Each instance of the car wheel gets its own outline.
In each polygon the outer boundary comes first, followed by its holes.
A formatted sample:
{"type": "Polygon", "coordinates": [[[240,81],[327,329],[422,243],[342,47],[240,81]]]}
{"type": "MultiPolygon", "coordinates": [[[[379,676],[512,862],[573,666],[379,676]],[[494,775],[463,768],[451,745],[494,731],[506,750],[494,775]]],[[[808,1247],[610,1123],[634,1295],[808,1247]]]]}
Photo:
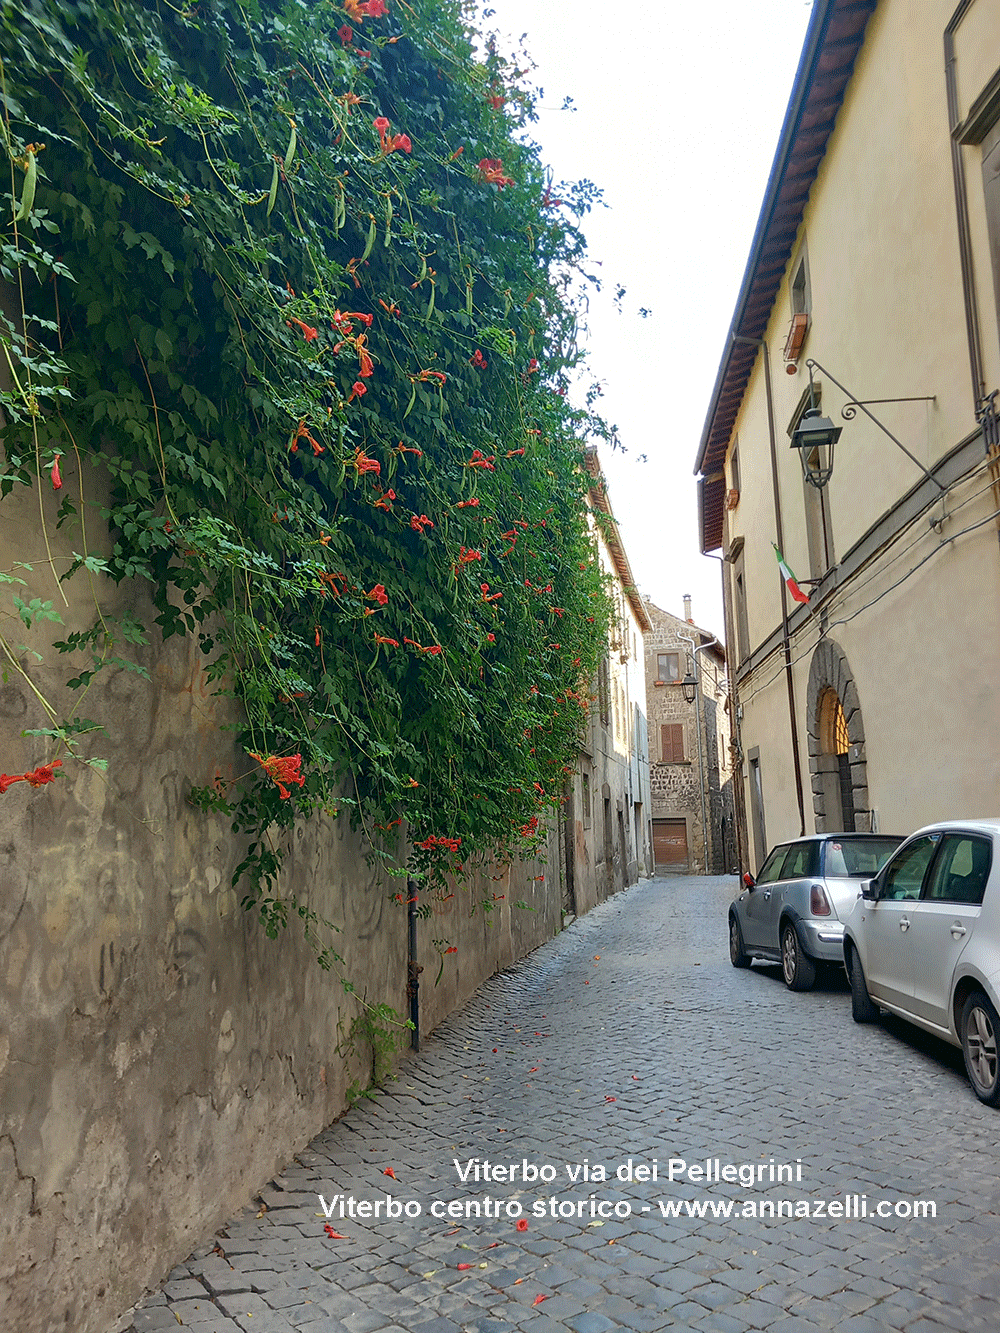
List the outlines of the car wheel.
{"type": "Polygon", "coordinates": [[[741,930],[737,918],[733,914],[729,920],[729,939],[731,963],[734,968],[748,968],[751,963],[751,959],[745,951],[741,930]]]}
{"type": "Polygon", "coordinates": [[[979,1099],[987,1105],[996,1106],[1000,1103],[1000,1064],[998,1060],[998,1034],[1000,1030],[1000,1019],[995,1008],[985,994],[975,990],[968,997],[963,1008],[961,1020],[961,1039],[967,1074],[973,1089],[979,1099]]]}
{"type": "Polygon", "coordinates": [[[861,962],[856,950],[852,947],[849,952],[849,960],[848,973],[851,987],[852,1017],[856,1023],[871,1023],[879,1018],[879,1009],[869,995],[861,962]]]}
{"type": "Polygon", "coordinates": [[[789,921],[783,928],[781,934],[781,958],[783,978],[790,990],[801,991],[810,989],[814,984],[816,972],[815,963],[803,950],[795,927],[789,921]]]}

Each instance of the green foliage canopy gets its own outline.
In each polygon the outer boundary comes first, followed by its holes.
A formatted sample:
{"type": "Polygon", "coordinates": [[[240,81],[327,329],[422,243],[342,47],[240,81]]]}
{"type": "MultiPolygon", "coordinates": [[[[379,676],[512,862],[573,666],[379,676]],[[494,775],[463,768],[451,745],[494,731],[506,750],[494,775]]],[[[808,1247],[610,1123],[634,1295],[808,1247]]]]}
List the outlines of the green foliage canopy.
{"type": "MultiPolygon", "coordinates": [[[[235,828],[254,835],[243,867],[257,896],[281,865],[269,826],[288,826],[298,812],[347,808],[386,858],[403,824],[412,848],[407,871],[435,878],[487,856],[505,859],[536,846],[545,805],[557,803],[588,709],[587,687],[606,642],[608,608],[586,515],[582,441],[605,432],[600,420],[567,404],[585,255],[578,223],[596,198],[590,184],[553,188],[526,133],[533,99],[510,62],[474,35],[457,0],[203,0],[188,7],[151,0],[3,0],[3,129],[12,182],[0,266],[22,307],[0,325],[12,386],[3,396],[7,465],[0,486],[49,485],[61,463],[61,522],[79,524],[90,504],[81,487],[91,465],[107,474],[110,557],[84,549],[70,571],[99,569],[149,585],[161,635],[198,634],[213,678],[242,702],[248,773],[196,799],[232,811],[235,828]]],[[[95,666],[74,681],[81,688],[139,629],[99,616],[92,634],[70,636],[63,648],[92,648],[95,666]]],[[[53,730],[72,750],[73,726],[53,730]]]]}

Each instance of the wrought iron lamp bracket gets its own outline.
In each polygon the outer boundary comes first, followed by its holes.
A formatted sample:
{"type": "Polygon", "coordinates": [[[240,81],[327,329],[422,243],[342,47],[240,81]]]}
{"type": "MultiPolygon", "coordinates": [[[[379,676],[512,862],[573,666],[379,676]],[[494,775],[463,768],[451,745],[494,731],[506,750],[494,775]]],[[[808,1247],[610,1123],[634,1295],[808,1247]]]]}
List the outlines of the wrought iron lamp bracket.
{"type": "Polygon", "coordinates": [[[842,419],[849,421],[855,419],[858,407],[864,408],[873,404],[901,403],[905,402],[926,401],[933,402],[937,400],[935,395],[925,396],[906,397],[866,400],[850,400],[841,410],[842,419]]]}
{"type": "MultiPolygon", "coordinates": [[[[806,363],[812,379],[812,370],[817,370],[825,376],[848,396],[848,402],[841,411],[845,419],[852,420],[859,408],[884,434],[886,434],[938,490],[943,498],[947,489],[882,422],[869,409],[868,403],[878,403],[912,401],[934,401],[936,396],[926,396],[918,398],[885,399],[881,400],[858,400],[824,367],[814,359],[810,358],[806,363]]],[[[944,516],[939,519],[931,519],[932,525],[938,531],[944,516]]]]}

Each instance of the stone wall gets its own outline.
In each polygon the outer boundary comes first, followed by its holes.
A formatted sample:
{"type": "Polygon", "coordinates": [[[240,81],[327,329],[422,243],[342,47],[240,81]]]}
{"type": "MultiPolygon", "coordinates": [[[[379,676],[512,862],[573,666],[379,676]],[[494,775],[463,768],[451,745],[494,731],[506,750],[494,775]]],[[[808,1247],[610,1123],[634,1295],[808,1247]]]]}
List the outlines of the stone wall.
{"type": "Polygon", "coordinates": [[[689,622],[664,611],[647,600],[646,607],[653,629],[644,635],[646,665],[652,819],[685,820],[689,861],[675,869],[704,873],[727,873],[735,862],[735,841],[729,761],[729,723],[723,688],[724,665],[711,649],[695,654],[699,697],[687,704],[680,682],[658,682],[658,654],[678,653],[681,678],[691,666],[693,646],[712,643],[712,636],[689,622]],[[681,724],[684,729],[683,760],[663,759],[662,726],[681,724]]]}
{"type": "MultiPolygon", "coordinates": [[[[367,1000],[407,1013],[407,909],[391,900],[400,887],[365,860],[364,845],[342,816],[319,815],[295,827],[283,882],[340,930],[332,939],[344,962],[332,975],[320,970],[296,923],[273,942],[243,910],[230,878],[242,852],[225,818],[201,814],[185,802],[189,787],[236,775],[247,767],[219,732],[220,709],[193,645],[174,639],[145,650],[150,681],[120,669],[103,675],[92,685],[83,710],[108,728],[92,748],[109,759],[106,775],[68,759],[54,783],[36,790],[21,782],[4,792],[0,882],[0,1177],[7,1202],[0,1228],[0,1327],[23,1333],[106,1333],[119,1315],[222,1221],[246,1203],[295,1152],[345,1108],[349,1085],[368,1083],[373,1050],[356,1028],[367,1000]]],[[[419,922],[421,1028],[426,1034],[485,979],[560,930],[560,887],[555,838],[548,864],[525,862],[495,882],[486,875],[419,922]],[[434,940],[457,946],[435,987],[440,956],[434,940]]],[[[44,742],[20,733],[46,723],[28,682],[11,670],[0,693],[0,768],[11,774],[45,760],[44,742]]],[[[39,593],[61,603],[55,581],[46,573],[35,495],[12,510],[1,566],[34,561],[39,593]]],[[[89,624],[94,610],[82,601],[61,609],[66,624],[33,631],[32,648],[89,624]]],[[[32,684],[61,708],[68,698],[54,674],[25,652],[21,659],[32,684]]],[[[106,605],[145,614],[135,588],[101,588],[106,605]]],[[[67,535],[52,552],[58,570],[67,563],[74,539],[67,535]]]]}

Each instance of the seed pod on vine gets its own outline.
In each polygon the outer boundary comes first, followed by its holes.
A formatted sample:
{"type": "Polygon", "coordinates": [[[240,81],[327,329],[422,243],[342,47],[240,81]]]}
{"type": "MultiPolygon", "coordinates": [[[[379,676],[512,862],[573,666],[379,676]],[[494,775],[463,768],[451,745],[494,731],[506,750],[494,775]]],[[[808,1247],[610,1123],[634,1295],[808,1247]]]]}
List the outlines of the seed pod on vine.
{"type": "Polygon", "coordinates": [[[290,136],[284,159],[284,168],[286,172],[289,170],[294,157],[297,144],[297,130],[294,120],[290,122],[290,136]]]}
{"type": "Polygon", "coordinates": [[[390,243],[391,233],[391,224],[393,216],[393,209],[391,193],[388,193],[386,200],[386,217],[385,228],[384,247],[388,247],[390,243]]]}
{"type": "Polygon", "coordinates": [[[432,278],[430,296],[425,316],[425,323],[429,322],[433,314],[435,305],[435,285],[432,278]]]}
{"type": "Polygon", "coordinates": [[[16,222],[28,220],[34,202],[37,180],[37,160],[34,152],[29,148],[26,154],[27,163],[25,179],[20,207],[14,218],[16,222]]]}
{"type": "Polygon", "coordinates": [[[275,158],[273,162],[272,178],[267,203],[266,216],[270,216],[275,204],[279,180],[278,160],[275,158]]]}
{"type": "Polygon", "coordinates": [[[361,262],[366,261],[370,255],[374,245],[376,237],[376,222],[373,215],[370,215],[370,224],[365,247],[361,257],[361,262]]]}

